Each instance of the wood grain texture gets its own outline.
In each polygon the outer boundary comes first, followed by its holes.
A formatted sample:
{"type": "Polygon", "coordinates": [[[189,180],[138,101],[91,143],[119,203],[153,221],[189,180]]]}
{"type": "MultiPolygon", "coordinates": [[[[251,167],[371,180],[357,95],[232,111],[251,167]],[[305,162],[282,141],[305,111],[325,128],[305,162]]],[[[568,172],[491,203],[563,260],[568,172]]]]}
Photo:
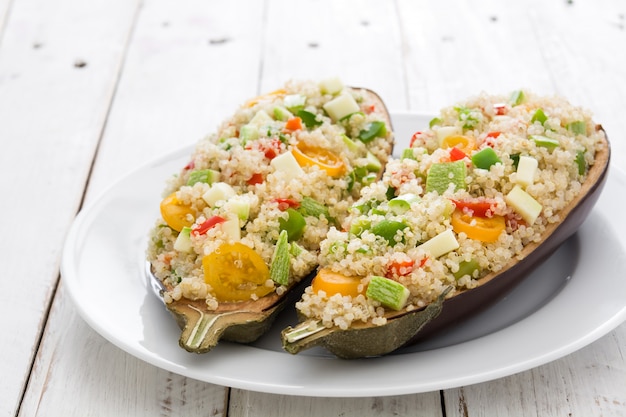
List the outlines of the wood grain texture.
{"type": "MultiPolygon", "coordinates": [[[[87,203],[120,177],[149,160],[166,152],[195,142],[210,131],[248,97],[256,94],[258,78],[257,61],[251,61],[245,52],[260,48],[257,37],[256,2],[251,1],[244,4],[251,13],[248,20],[239,17],[238,10],[221,3],[188,2],[183,5],[164,1],[148,1],[143,4],[131,37],[112,108],[104,125],[104,132],[87,190],[87,203]],[[224,21],[231,21],[240,20],[241,26],[224,25],[224,21]],[[243,67],[252,71],[240,72],[243,67]]],[[[119,350],[90,329],[70,306],[58,311],[55,303],[33,373],[33,381],[43,381],[31,384],[24,401],[26,415],[59,415],[98,415],[98,405],[108,401],[107,415],[123,415],[132,410],[132,415],[222,415],[228,389],[178,376],[148,365],[119,350]],[[68,389],[81,399],[78,406],[64,400],[68,389]],[[98,378],[86,383],[87,374],[78,370],[91,367],[98,378]],[[54,372],[55,369],[68,369],[68,373],[54,372]],[[68,322],[77,324],[65,328],[68,322]]]]}
{"type": "Polygon", "coordinates": [[[3,174],[0,178],[0,192],[3,196],[0,223],[4,238],[0,240],[4,276],[20,285],[9,285],[3,292],[3,316],[20,314],[19,320],[5,319],[0,322],[0,351],[6,359],[0,365],[3,382],[0,386],[0,415],[7,415],[17,410],[38,344],[58,278],[58,266],[65,233],[81,201],[86,180],[119,72],[119,65],[134,12],[134,4],[123,1],[93,1],[89,3],[67,0],[48,2],[23,0],[13,3],[2,33],[0,68],[0,137],[4,147],[10,145],[9,152],[0,152],[0,164],[3,174]]]}
{"type": "Polygon", "coordinates": [[[613,332],[579,351],[543,366],[538,367],[522,373],[494,381],[456,389],[447,390],[445,394],[446,415],[451,417],[509,415],[524,417],[529,416],[623,416],[626,408],[626,367],[623,360],[625,343],[626,325],[622,325],[613,332]]]}
{"type": "Polygon", "coordinates": [[[194,416],[361,416],[424,415],[445,416],[622,416],[626,411],[626,324],[586,348],[543,366],[494,381],[437,392],[390,397],[346,398],[293,397],[231,389],[186,378],[149,365],[113,346],[80,319],[62,284],[56,290],[63,238],[83,199],[88,203],[113,182],[150,159],[200,139],[250,96],[277,88],[287,80],[339,75],[349,85],[363,85],[378,92],[392,111],[432,112],[481,91],[502,92],[525,87],[542,94],[558,93],[591,110],[613,139],[614,166],[625,167],[626,143],[619,138],[626,129],[626,48],[626,6],[619,0],[542,2],[538,0],[520,2],[443,0],[341,1],[300,0],[297,8],[287,0],[182,1],[72,0],[0,0],[0,142],[10,150],[1,154],[0,195],[21,198],[0,200],[3,237],[0,244],[5,276],[21,284],[4,288],[0,312],[6,319],[0,323],[0,352],[6,359],[0,366],[0,416],[45,416],[177,415],[194,416]],[[40,236],[34,261],[30,247],[34,234],[40,236]]]}
{"type": "Polygon", "coordinates": [[[259,417],[263,416],[282,417],[294,416],[305,417],[330,416],[353,417],[374,416],[378,417],[422,415],[421,412],[433,417],[442,416],[439,392],[435,392],[415,395],[363,398],[326,398],[287,396],[268,394],[263,394],[240,390],[231,390],[230,405],[228,412],[228,417],[259,417]]]}

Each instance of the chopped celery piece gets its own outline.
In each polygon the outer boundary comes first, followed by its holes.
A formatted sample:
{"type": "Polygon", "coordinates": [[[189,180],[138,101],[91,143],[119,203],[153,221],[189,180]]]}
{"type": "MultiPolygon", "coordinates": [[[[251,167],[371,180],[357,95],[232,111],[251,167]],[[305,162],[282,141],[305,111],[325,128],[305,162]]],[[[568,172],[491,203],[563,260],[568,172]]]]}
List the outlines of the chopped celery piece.
{"type": "Polygon", "coordinates": [[[547,120],[547,117],[544,112],[542,108],[538,108],[533,115],[531,119],[531,124],[537,121],[539,121],[542,126],[547,120]]]}
{"type": "Polygon", "coordinates": [[[558,140],[544,136],[538,135],[531,135],[530,138],[534,141],[537,146],[545,147],[549,150],[553,150],[555,148],[559,146],[559,144],[558,140]]]}
{"type": "Polygon", "coordinates": [[[308,251],[296,242],[291,242],[289,251],[290,253],[293,257],[297,257],[301,255],[301,254],[306,252],[308,251]]]}
{"type": "Polygon", "coordinates": [[[541,204],[535,200],[532,196],[522,189],[520,186],[516,185],[505,197],[506,203],[510,205],[516,212],[520,214],[525,221],[530,225],[534,224],[534,223],[541,212],[542,208],[541,204]]]}
{"type": "Polygon", "coordinates": [[[434,258],[437,258],[460,247],[452,230],[450,228],[445,231],[440,233],[422,244],[418,246],[428,253],[434,258]]]}
{"type": "Polygon", "coordinates": [[[395,238],[398,232],[403,230],[408,227],[405,223],[398,221],[391,220],[385,219],[371,227],[370,231],[374,234],[383,238],[387,241],[390,246],[395,246],[398,242],[395,238]]]}
{"type": "Polygon", "coordinates": [[[524,102],[525,98],[524,92],[521,90],[515,90],[511,95],[509,100],[513,107],[519,105],[524,102]]]}
{"type": "Polygon", "coordinates": [[[374,121],[366,125],[365,129],[360,131],[358,138],[364,143],[369,143],[377,137],[383,137],[386,135],[387,131],[385,123],[381,121],[374,121]]]}
{"type": "Polygon", "coordinates": [[[282,230],[279,235],[270,268],[270,278],[279,285],[287,285],[289,281],[290,255],[289,252],[288,232],[286,230],[282,230]]]}
{"type": "Polygon", "coordinates": [[[276,106],[273,110],[274,118],[277,120],[282,121],[286,121],[293,117],[293,114],[288,110],[284,107],[280,106],[276,106]]]}
{"type": "Polygon", "coordinates": [[[349,229],[349,233],[358,237],[359,236],[365,231],[370,229],[371,225],[370,221],[366,219],[355,219],[351,224],[349,229]]]}
{"type": "Polygon", "coordinates": [[[575,134],[582,134],[582,135],[586,134],[586,125],[585,121],[575,121],[573,122],[572,122],[567,125],[567,129],[571,132],[575,134]]]}
{"type": "Polygon", "coordinates": [[[435,191],[442,195],[448,188],[450,184],[453,184],[455,189],[460,190],[466,188],[465,180],[466,174],[466,167],[464,161],[454,161],[456,162],[437,163],[433,164],[429,170],[426,180],[426,192],[435,191]]]}
{"type": "Polygon", "coordinates": [[[579,175],[583,175],[586,173],[587,169],[587,164],[585,158],[585,151],[581,150],[579,150],[576,154],[575,162],[576,162],[578,169],[578,171],[579,175]]]}
{"type": "Polygon", "coordinates": [[[243,195],[235,196],[231,198],[225,203],[224,207],[227,211],[236,215],[239,219],[243,221],[247,221],[249,217],[250,209],[250,202],[247,196],[243,195]]]}
{"type": "Polygon", "coordinates": [[[394,198],[389,201],[389,208],[394,214],[399,215],[404,213],[409,210],[412,204],[420,201],[420,197],[416,195],[411,193],[407,193],[394,198]]]}
{"type": "Polygon", "coordinates": [[[284,97],[283,103],[286,108],[291,111],[294,112],[300,109],[304,108],[306,101],[306,96],[299,94],[292,94],[284,97]]]}
{"type": "Polygon", "coordinates": [[[188,253],[192,251],[192,245],[190,237],[191,227],[185,226],[181,230],[174,243],[174,249],[180,252],[188,253]]]}
{"type": "Polygon", "coordinates": [[[435,117],[429,121],[429,128],[433,129],[433,126],[438,125],[439,125],[442,123],[442,119],[435,117]]]}
{"type": "Polygon", "coordinates": [[[373,172],[378,172],[382,169],[382,165],[378,158],[372,153],[368,150],[366,157],[366,158],[368,162],[366,166],[367,170],[373,172]]]}
{"type": "Polygon", "coordinates": [[[478,168],[484,169],[488,169],[494,164],[502,162],[494,150],[490,147],[486,147],[472,155],[471,159],[473,164],[478,168]]]}
{"type": "Polygon", "coordinates": [[[306,196],[300,201],[300,206],[298,210],[302,215],[307,216],[318,217],[323,216],[330,221],[334,221],[330,215],[328,207],[310,197],[306,196]]]}
{"type": "Polygon", "coordinates": [[[247,124],[242,126],[239,133],[239,137],[243,145],[244,145],[251,141],[258,139],[260,135],[258,126],[251,124],[247,124]]]}
{"type": "Polygon", "coordinates": [[[342,139],[344,144],[345,144],[349,151],[354,152],[359,152],[360,150],[364,149],[364,145],[360,142],[358,142],[354,141],[347,136],[346,135],[342,135],[342,139]]]}
{"type": "Polygon", "coordinates": [[[400,310],[406,306],[410,293],[409,289],[397,282],[387,278],[379,276],[372,276],[368,285],[366,292],[366,296],[371,299],[379,302],[386,307],[395,310],[400,310]]]}
{"type": "Polygon", "coordinates": [[[524,187],[533,184],[536,171],[538,167],[538,162],[535,158],[528,156],[520,156],[517,168],[516,175],[516,183],[517,183],[524,187]]]}
{"type": "Polygon", "coordinates": [[[210,169],[206,169],[202,170],[199,170],[191,172],[188,179],[187,184],[188,186],[192,186],[196,183],[206,183],[210,185],[218,181],[219,181],[220,174],[219,171],[214,170],[210,169]]]}
{"type": "Polygon", "coordinates": [[[416,158],[414,152],[415,151],[411,148],[408,148],[404,149],[401,155],[401,159],[410,159],[415,160],[416,158]]]}
{"type": "Polygon", "coordinates": [[[343,118],[343,117],[359,111],[360,109],[354,98],[351,94],[342,94],[323,105],[323,108],[334,121],[337,121],[343,118]]]}
{"type": "Polygon", "coordinates": [[[467,261],[463,261],[459,263],[459,270],[453,274],[456,280],[460,279],[464,276],[468,275],[472,278],[474,271],[479,270],[479,262],[474,259],[467,261]]]}
{"type": "Polygon", "coordinates": [[[300,118],[307,128],[313,128],[322,124],[323,122],[317,119],[315,114],[311,112],[304,110],[298,110],[296,114],[300,118]]]}
{"type": "Polygon", "coordinates": [[[306,224],[304,217],[299,212],[292,208],[289,208],[285,211],[288,215],[287,220],[281,217],[279,220],[280,229],[281,231],[285,230],[287,233],[289,242],[296,241],[300,239],[303,235],[306,224]]]}

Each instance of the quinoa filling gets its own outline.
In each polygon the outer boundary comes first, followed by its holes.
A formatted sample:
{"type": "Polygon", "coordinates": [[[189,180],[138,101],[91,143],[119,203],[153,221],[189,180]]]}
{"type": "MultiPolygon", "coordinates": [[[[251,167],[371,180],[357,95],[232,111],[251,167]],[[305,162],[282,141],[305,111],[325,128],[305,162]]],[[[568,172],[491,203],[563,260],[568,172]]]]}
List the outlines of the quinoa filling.
{"type": "Polygon", "coordinates": [[[412,311],[432,303],[449,287],[448,298],[461,291],[477,287],[479,279],[489,273],[498,272],[510,259],[518,258],[526,245],[540,240],[547,226],[561,221],[560,213],[578,194],[605,134],[597,128],[589,111],[573,106],[560,97],[540,97],[528,92],[516,91],[511,96],[479,95],[456,105],[444,108],[427,129],[415,133],[402,157],[389,161],[381,181],[368,185],[361,190],[360,197],[350,208],[342,229],[331,228],[320,246],[319,272],[295,306],[304,317],[318,320],[326,327],[349,328],[355,321],[384,325],[388,314],[400,310],[412,311]]]}

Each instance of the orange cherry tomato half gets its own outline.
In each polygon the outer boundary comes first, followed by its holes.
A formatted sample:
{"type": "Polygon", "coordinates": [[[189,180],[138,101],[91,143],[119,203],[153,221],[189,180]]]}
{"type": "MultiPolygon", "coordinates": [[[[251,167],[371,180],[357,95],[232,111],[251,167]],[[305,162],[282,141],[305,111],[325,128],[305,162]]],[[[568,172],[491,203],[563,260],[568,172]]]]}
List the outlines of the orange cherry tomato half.
{"type": "Polygon", "coordinates": [[[317,293],[320,291],[324,291],[328,297],[338,294],[355,297],[365,292],[364,286],[359,292],[359,287],[361,283],[361,277],[356,277],[346,276],[342,274],[334,272],[329,269],[322,268],[313,280],[311,285],[313,292],[317,293]]]}
{"type": "Polygon", "coordinates": [[[260,95],[254,98],[247,101],[244,106],[247,107],[252,107],[258,103],[262,101],[268,100],[274,97],[282,96],[286,94],[288,92],[287,91],[283,89],[279,89],[265,94],[260,95]]]}
{"type": "Polygon", "coordinates": [[[269,269],[261,257],[253,249],[242,243],[237,242],[233,244],[222,244],[212,253],[203,257],[202,261],[205,282],[212,287],[213,293],[218,300],[229,302],[250,300],[254,295],[260,298],[272,292],[274,288],[264,285],[270,278],[269,269]]]}
{"type": "Polygon", "coordinates": [[[292,153],[300,166],[316,166],[325,171],[328,175],[336,178],[341,176],[345,171],[345,166],[342,160],[337,155],[330,151],[320,147],[313,147],[302,144],[298,144],[296,147],[292,148],[292,153]]]}
{"type": "Polygon", "coordinates": [[[452,214],[451,222],[453,229],[456,233],[464,233],[471,239],[477,240],[488,243],[497,241],[501,233],[505,230],[506,226],[505,218],[502,216],[482,217],[472,216],[467,214],[462,211],[457,209],[452,214]]]}
{"type": "Polygon", "coordinates": [[[472,151],[476,148],[476,142],[474,138],[470,136],[460,135],[451,135],[443,139],[441,147],[444,148],[451,148],[455,147],[459,149],[467,155],[470,155],[472,151]]]}
{"type": "Polygon", "coordinates": [[[179,232],[185,227],[190,227],[194,222],[194,212],[189,206],[184,204],[177,198],[175,192],[164,198],[160,204],[161,215],[169,227],[179,232]]]}

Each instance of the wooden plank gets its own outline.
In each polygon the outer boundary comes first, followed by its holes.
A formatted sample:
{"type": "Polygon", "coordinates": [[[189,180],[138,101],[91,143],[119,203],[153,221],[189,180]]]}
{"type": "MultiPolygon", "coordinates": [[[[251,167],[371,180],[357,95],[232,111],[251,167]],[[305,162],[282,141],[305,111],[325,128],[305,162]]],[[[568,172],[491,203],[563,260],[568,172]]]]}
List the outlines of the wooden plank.
{"type": "Polygon", "coordinates": [[[194,381],[149,365],[112,345],[89,327],[75,312],[73,304],[63,289],[63,283],[55,298],[42,349],[37,358],[27,394],[24,399],[19,416],[83,416],[87,415],[170,416],[223,415],[227,398],[227,389],[194,381]]]}
{"type": "Polygon", "coordinates": [[[446,416],[457,417],[468,416],[466,410],[481,410],[480,415],[551,416],[575,415],[588,416],[623,416],[626,405],[626,366],[623,359],[623,347],[626,340],[626,324],[597,342],[571,355],[543,366],[509,377],[486,383],[445,391],[446,416]]]}
{"type": "Polygon", "coordinates": [[[266,30],[263,35],[265,40],[262,58],[261,84],[263,91],[269,91],[289,79],[320,79],[331,76],[339,76],[346,84],[371,88],[380,94],[390,110],[401,110],[406,108],[406,98],[402,60],[402,37],[397,27],[398,17],[393,3],[372,0],[362,1],[355,0],[323,3],[313,0],[299,1],[298,11],[307,18],[295,19],[293,2],[286,0],[275,0],[268,3],[266,30]]]}
{"type": "Polygon", "coordinates": [[[142,163],[155,157],[195,142],[216,129],[217,125],[247,99],[258,93],[259,60],[252,51],[260,51],[259,33],[261,28],[262,3],[249,0],[240,1],[235,7],[226,3],[189,0],[181,4],[160,0],[151,0],[143,4],[138,26],[131,43],[122,81],[116,94],[115,101],[89,186],[90,195],[98,192],[142,163]],[[248,10],[243,15],[241,9],[248,10]]]}
{"type": "Polygon", "coordinates": [[[410,109],[421,112],[436,112],[441,108],[482,92],[505,94],[516,89],[528,88],[539,93],[552,93],[554,89],[550,75],[542,71],[544,64],[542,53],[536,46],[541,40],[534,34],[532,22],[528,16],[527,3],[511,3],[494,1],[472,2],[457,2],[449,0],[434,2],[399,0],[398,5],[405,46],[405,61],[410,109]]]}
{"type": "Polygon", "coordinates": [[[0,313],[5,319],[0,322],[0,351],[5,359],[0,365],[3,382],[0,386],[0,415],[12,415],[18,408],[58,278],[58,266],[64,235],[81,201],[83,189],[118,75],[119,64],[135,8],[135,4],[125,1],[93,1],[88,3],[69,0],[48,1],[22,0],[2,3],[4,13],[11,6],[2,35],[0,69],[0,136],[3,147],[0,157],[3,175],[0,180],[0,192],[3,196],[0,223],[4,238],[0,240],[0,251],[3,261],[3,276],[13,284],[4,286],[0,313]]]}
{"type": "Polygon", "coordinates": [[[434,417],[443,416],[440,404],[439,392],[413,395],[361,398],[325,398],[288,396],[256,393],[248,391],[232,390],[228,417],[250,417],[263,416],[284,417],[295,416],[304,417],[331,416],[354,417],[374,416],[378,417],[395,416],[428,415],[434,417]]]}
{"type": "MultiPolygon", "coordinates": [[[[195,142],[210,131],[239,105],[258,90],[258,59],[251,60],[247,51],[260,50],[258,34],[262,22],[257,19],[262,4],[253,0],[240,2],[237,8],[226,2],[204,2],[200,0],[175,3],[163,0],[143,2],[129,45],[120,80],[90,180],[86,200],[90,201],[106,187],[129,171],[161,154],[195,142]],[[247,8],[249,14],[241,14],[239,7],[247,8]]],[[[150,416],[155,415],[184,415],[189,416],[224,415],[228,389],[179,376],[147,364],[118,349],[90,329],[76,314],[64,291],[59,291],[56,298],[23,407],[23,415],[53,416],[114,415],[150,416]],[[67,392],[71,392],[75,401],[67,402],[67,392]]]]}

